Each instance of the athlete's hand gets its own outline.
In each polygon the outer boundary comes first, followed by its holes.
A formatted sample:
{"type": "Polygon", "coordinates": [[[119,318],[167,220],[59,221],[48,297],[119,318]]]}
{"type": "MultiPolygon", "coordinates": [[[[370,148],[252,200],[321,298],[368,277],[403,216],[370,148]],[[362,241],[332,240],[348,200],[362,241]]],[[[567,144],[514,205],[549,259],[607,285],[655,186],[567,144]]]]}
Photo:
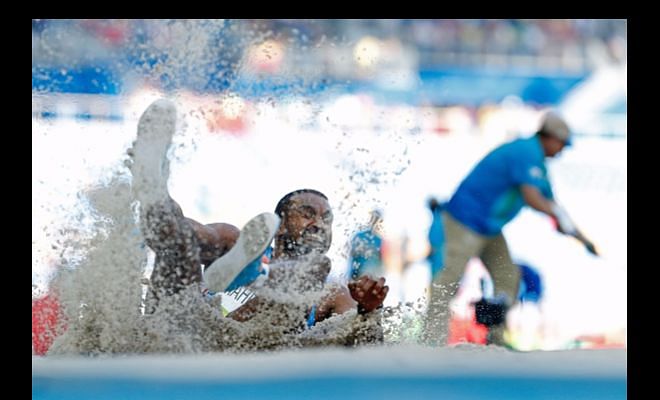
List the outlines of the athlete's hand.
{"type": "Polygon", "coordinates": [[[363,276],[356,280],[350,282],[348,286],[351,296],[358,304],[358,313],[365,314],[374,310],[382,306],[384,300],[389,290],[389,286],[385,286],[385,279],[381,277],[380,279],[375,280],[367,276],[363,276]]]}

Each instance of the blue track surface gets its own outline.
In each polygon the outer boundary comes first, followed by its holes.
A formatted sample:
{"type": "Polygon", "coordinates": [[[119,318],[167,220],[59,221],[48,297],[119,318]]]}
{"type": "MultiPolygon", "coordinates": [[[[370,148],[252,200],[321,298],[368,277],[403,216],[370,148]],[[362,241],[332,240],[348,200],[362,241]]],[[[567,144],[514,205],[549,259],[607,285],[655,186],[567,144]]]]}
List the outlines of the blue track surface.
{"type": "Polygon", "coordinates": [[[407,399],[627,399],[626,350],[514,353],[500,350],[495,351],[402,347],[352,350],[335,349],[244,355],[131,356],[106,359],[65,359],[33,357],[32,399],[138,399],[142,400],[203,399],[407,399]]]}

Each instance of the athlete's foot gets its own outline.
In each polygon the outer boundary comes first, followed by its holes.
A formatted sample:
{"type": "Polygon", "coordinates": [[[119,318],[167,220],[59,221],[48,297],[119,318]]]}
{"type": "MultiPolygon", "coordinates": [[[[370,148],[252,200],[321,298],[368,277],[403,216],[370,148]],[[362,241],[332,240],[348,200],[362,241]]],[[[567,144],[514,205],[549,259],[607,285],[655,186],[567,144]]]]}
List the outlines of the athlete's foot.
{"type": "Polygon", "coordinates": [[[169,161],[167,157],[167,152],[172,140],[175,131],[176,117],[176,109],[173,103],[163,98],[152,103],[139,119],[137,136],[129,153],[133,160],[131,168],[133,179],[133,193],[144,208],[154,203],[168,198],[167,182],[169,175],[169,161]]]}
{"type": "Polygon", "coordinates": [[[262,213],[251,219],[243,228],[235,245],[224,255],[215,261],[205,270],[204,279],[208,288],[213,292],[220,292],[225,291],[235,278],[240,274],[243,269],[254,261],[262,256],[272,241],[279,226],[280,218],[276,215],[272,213],[262,213]]]}

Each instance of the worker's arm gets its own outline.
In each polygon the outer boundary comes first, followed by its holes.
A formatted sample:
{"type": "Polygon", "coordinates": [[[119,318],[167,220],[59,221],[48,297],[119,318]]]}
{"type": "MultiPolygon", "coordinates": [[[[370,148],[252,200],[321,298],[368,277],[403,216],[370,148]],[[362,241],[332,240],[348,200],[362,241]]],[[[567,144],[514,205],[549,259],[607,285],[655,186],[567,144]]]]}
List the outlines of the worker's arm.
{"type": "Polygon", "coordinates": [[[593,243],[584,236],[575,225],[564,209],[560,207],[557,203],[544,197],[537,187],[532,185],[524,184],[521,187],[521,191],[526,204],[538,211],[545,213],[553,219],[556,223],[558,232],[574,237],[584,244],[588,251],[597,256],[598,253],[593,243]]]}

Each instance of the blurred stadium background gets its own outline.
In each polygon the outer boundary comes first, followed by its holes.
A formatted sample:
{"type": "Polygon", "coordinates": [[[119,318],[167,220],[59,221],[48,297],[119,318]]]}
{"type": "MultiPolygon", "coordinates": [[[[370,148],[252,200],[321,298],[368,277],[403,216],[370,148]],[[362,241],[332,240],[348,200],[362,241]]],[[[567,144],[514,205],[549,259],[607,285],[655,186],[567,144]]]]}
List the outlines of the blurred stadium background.
{"type": "MultiPolygon", "coordinates": [[[[554,107],[564,115],[575,132],[574,146],[548,165],[557,196],[603,253],[599,259],[588,254],[577,242],[555,233],[548,219],[532,211],[523,211],[505,231],[515,259],[541,271],[546,291],[538,310],[518,309],[510,325],[520,349],[559,349],[575,347],[626,347],[627,321],[627,36],[625,20],[32,20],[32,51],[33,297],[41,296],[58,265],[76,263],[68,241],[83,240],[91,218],[79,193],[116,173],[129,174],[122,160],[135,135],[137,118],[153,99],[163,96],[175,99],[186,121],[175,139],[170,190],[187,215],[205,223],[225,221],[240,226],[259,211],[272,210],[278,199],[295,188],[312,187],[327,193],[334,208],[333,279],[345,279],[347,243],[351,235],[367,222],[370,209],[384,210],[390,305],[422,297],[429,280],[426,234],[432,218],[425,205],[431,195],[445,200],[478,159],[493,147],[518,136],[533,135],[543,111],[554,107]]],[[[470,264],[463,290],[453,306],[458,318],[469,318],[469,302],[479,296],[483,267],[476,261],[470,264]]]]}

